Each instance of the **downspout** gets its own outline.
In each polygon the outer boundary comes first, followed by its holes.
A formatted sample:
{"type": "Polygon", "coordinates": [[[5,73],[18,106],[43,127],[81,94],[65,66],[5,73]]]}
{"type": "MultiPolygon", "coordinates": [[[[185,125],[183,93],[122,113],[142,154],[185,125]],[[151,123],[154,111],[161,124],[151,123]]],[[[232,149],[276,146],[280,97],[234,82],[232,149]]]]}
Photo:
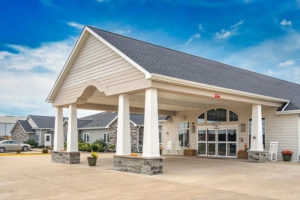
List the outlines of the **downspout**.
{"type": "Polygon", "coordinates": [[[283,107],[281,111],[285,111],[286,107],[290,104],[290,101],[288,101],[284,107],[283,107]]]}
{"type": "Polygon", "coordinates": [[[137,143],[136,145],[137,147],[137,151],[139,154],[139,132],[140,128],[141,127],[137,126],[137,141],[136,139],[137,143]]]}

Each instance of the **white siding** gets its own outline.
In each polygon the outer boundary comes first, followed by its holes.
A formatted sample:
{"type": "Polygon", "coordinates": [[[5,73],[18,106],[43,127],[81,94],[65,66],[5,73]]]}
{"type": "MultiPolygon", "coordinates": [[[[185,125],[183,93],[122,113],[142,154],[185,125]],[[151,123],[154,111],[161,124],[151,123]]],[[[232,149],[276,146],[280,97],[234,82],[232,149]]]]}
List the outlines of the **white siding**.
{"type": "Polygon", "coordinates": [[[89,35],[85,42],[76,59],[73,63],[70,70],[67,75],[58,92],[55,98],[55,102],[64,101],[74,101],[80,94],[78,94],[81,88],[85,86],[86,82],[92,81],[96,81],[100,86],[109,90],[112,86],[121,85],[125,88],[124,84],[128,83],[145,78],[145,75],[136,68],[134,67],[128,62],[93,36],[89,35]]]}
{"type": "Polygon", "coordinates": [[[97,129],[95,130],[82,130],[80,131],[81,139],[85,139],[83,137],[84,133],[88,133],[89,135],[89,144],[91,144],[97,140],[100,139],[104,139],[104,135],[105,133],[109,133],[109,130],[107,129],[97,129]]]}
{"type": "Polygon", "coordinates": [[[299,145],[298,141],[299,133],[298,122],[299,118],[297,114],[291,115],[278,115],[273,111],[271,110],[267,111],[264,111],[266,115],[266,150],[268,150],[270,141],[279,141],[278,154],[279,161],[283,159],[281,153],[282,151],[287,149],[292,151],[293,153],[292,160],[294,161],[298,160],[299,153],[298,150],[299,149],[298,145],[299,145]]]}

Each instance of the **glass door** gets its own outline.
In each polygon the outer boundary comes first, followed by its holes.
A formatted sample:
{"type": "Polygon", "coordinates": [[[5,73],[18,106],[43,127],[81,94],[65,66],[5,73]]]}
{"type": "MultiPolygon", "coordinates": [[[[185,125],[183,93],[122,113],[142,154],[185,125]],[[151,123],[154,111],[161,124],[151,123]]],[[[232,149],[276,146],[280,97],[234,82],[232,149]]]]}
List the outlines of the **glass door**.
{"type": "Polygon", "coordinates": [[[198,130],[198,154],[201,155],[207,155],[207,148],[206,150],[207,145],[205,144],[207,144],[206,135],[206,130],[198,130]]]}
{"type": "Polygon", "coordinates": [[[198,127],[198,155],[203,156],[208,156],[229,157],[236,157],[237,147],[237,127],[232,128],[232,127],[233,126],[229,127],[224,126],[219,129],[214,129],[211,127],[198,127]]]}
{"type": "Polygon", "coordinates": [[[216,154],[216,132],[215,130],[211,130],[207,129],[207,138],[208,150],[207,155],[211,156],[215,156],[216,154]]]}

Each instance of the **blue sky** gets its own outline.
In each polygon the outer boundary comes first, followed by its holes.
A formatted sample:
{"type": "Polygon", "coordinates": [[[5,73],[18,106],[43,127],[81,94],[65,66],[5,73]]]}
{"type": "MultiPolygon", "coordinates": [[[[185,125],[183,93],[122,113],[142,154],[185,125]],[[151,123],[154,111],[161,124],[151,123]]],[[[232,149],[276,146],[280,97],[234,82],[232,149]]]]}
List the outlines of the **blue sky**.
{"type": "MultiPolygon", "coordinates": [[[[0,115],[26,116],[30,114],[45,115],[54,115],[54,111],[50,104],[44,102],[84,26],[89,25],[120,34],[224,63],[300,84],[300,0],[267,0],[263,1],[255,0],[234,0],[230,1],[220,0],[192,0],[188,1],[174,0],[65,0],[2,0],[0,10],[0,115]]],[[[88,113],[84,111],[79,111],[79,117],[88,113]]]]}

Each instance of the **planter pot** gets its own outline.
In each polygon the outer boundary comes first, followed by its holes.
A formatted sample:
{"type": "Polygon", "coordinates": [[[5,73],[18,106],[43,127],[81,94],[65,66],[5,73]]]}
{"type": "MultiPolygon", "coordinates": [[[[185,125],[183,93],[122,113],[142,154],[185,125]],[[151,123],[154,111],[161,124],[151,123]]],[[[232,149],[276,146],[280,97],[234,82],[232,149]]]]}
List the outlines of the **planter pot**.
{"type": "Polygon", "coordinates": [[[248,159],[248,152],[238,152],[238,159],[248,159]]]}
{"type": "Polygon", "coordinates": [[[196,156],[196,149],[184,149],[184,156],[196,156]]]}
{"type": "Polygon", "coordinates": [[[283,160],[286,161],[291,161],[292,154],[282,154],[283,160]]]}
{"type": "Polygon", "coordinates": [[[97,162],[97,158],[89,157],[87,157],[88,162],[89,166],[95,166],[97,162]]]}

